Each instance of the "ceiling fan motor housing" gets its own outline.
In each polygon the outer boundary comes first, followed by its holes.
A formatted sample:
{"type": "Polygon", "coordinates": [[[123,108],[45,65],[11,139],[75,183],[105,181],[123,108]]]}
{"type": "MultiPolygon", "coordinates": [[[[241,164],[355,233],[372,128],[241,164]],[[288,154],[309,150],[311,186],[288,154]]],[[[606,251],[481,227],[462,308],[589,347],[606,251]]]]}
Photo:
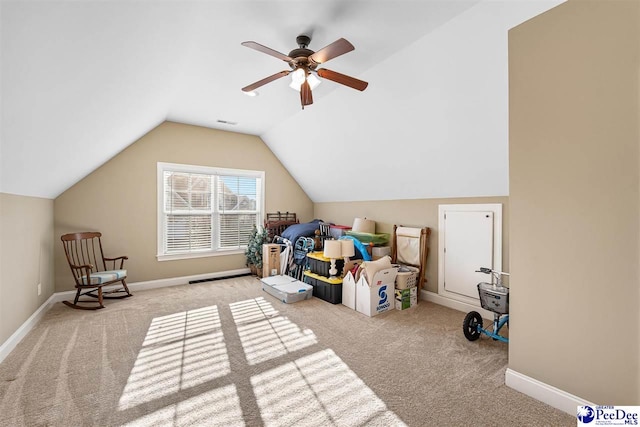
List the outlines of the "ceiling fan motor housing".
{"type": "Polygon", "coordinates": [[[293,70],[299,67],[307,67],[310,69],[315,69],[319,65],[309,60],[310,56],[316,52],[307,48],[311,40],[309,36],[303,35],[299,35],[296,39],[296,41],[299,46],[298,48],[291,51],[288,55],[292,59],[289,64],[293,70]]]}

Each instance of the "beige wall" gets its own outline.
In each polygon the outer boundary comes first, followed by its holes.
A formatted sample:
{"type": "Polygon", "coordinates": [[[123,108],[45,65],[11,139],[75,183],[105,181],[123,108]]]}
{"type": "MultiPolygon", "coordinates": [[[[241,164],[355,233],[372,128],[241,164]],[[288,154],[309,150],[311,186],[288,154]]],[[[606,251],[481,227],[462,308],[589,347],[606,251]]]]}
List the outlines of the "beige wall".
{"type": "Polygon", "coordinates": [[[314,207],[314,217],[343,225],[352,225],[355,217],[366,217],[376,221],[376,231],[383,233],[392,233],[394,224],[409,226],[422,227],[431,227],[430,249],[426,275],[427,281],[425,289],[434,292],[438,292],[438,206],[444,204],[501,203],[503,207],[503,269],[508,272],[509,262],[508,256],[509,250],[509,239],[508,226],[509,210],[507,197],[487,197],[485,198],[457,198],[435,199],[398,200],[382,201],[348,202],[316,203],[314,207]]]}
{"type": "Polygon", "coordinates": [[[53,240],[53,200],[0,193],[0,346],[54,293],[53,240]],[[36,295],[38,282],[43,286],[41,296],[36,295]]]}
{"type": "Polygon", "coordinates": [[[75,231],[96,230],[103,232],[103,245],[106,256],[129,255],[129,261],[125,265],[128,270],[129,282],[134,282],[236,269],[245,267],[244,255],[229,255],[186,260],[157,261],[157,203],[156,174],[157,162],[167,162],[265,171],[266,212],[283,211],[296,212],[303,221],[312,220],[313,206],[311,201],[259,137],[169,122],[165,122],[153,130],[55,199],[55,235],[56,291],[73,289],[73,281],[59,239],[62,234],[75,231]]]}
{"type": "Polygon", "coordinates": [[[510,173],[511,271],[510,368],[597,404],[637,405],[640,401],[639,345],[640,337],[639,306],[639,135],[639,82],[640,2],[636,1],[570,1],[511,30],[509,34],[510,90],[510,173]]]}

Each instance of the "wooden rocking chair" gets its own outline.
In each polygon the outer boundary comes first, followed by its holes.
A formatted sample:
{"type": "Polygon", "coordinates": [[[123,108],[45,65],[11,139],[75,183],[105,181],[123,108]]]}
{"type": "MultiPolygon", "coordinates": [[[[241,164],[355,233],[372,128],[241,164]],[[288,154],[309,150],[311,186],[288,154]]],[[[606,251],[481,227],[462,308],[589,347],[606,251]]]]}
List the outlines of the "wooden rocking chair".
{"type": "Polygon", "coordinates": [[[127,255],[114,258],[108,258],[104,257],[101,244],[101,232],[84,232],[79,233],[66,234],[61,237],[68,262],[75,281],[77,291],[73,304],[69,301],[63,301],[64,304],[77,309],[94,310],[104,308],[103,299],[119,299],[131,296],[126,283],[127,271],[123,268],[127,255]],[[108,291],[103,291],[102,287],[118,283],[122,283],[122,287],[108,291]],[[79,300],[81,295],[87,295],[98,300],[79,300]],[[109,262],[111,269],[107,268],[109,262]],[[115,265],[119,260],[119,266],[115,265]]]}

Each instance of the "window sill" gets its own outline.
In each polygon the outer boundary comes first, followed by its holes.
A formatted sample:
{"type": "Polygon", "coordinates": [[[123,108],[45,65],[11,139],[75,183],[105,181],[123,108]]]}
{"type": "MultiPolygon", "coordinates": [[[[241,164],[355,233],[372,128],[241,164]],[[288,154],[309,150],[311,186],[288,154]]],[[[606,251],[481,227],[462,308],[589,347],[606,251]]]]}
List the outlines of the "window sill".
{"type": "Polygon", "coordinates": [[[223,250],[194,253],[168,254],[157,254],[157,261],[165,261],[180,260],[201,258],[221,256],[230,255],[244,254],[246,249],[233,249],[231,250],[223,250]]]}

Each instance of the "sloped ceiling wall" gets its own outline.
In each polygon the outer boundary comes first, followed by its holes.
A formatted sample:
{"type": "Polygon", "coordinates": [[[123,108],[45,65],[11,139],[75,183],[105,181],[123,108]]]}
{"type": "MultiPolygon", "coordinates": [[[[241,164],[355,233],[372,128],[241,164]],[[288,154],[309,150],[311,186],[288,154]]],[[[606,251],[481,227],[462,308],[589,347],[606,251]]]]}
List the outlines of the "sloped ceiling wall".
{"type": "Polygon", "coordinates": [[[2,67],[2,113],[1,140],[3,147],[1,163],[2,191],[17,194],[53,198],[78,181],[150,130],[165,120],[189,31],[190,10],[143,2],[128,3],[115,8],[111,2],[3,2],[1,35],[2,67]],[[170,11],[172,19],[165,18],[170,11]]]}
{"type": "Polygon", "coordinates": [[[210,2],[189,1],[143,2],[1,1],[0,6],[1,98],[0,149],[0,192],[53,199],[163,121],[168,120],[260,135],[314,201],[325,201],[507,194],[507,126],[506,29],[555,5],[558,0],[365,1],[220,1],[210,2]],[[297,93],[288,88],[285,78],[264,87],[259,98],[244,97],[238,88],[287,67],[276,59],[242,47],[239,42],[252,39],[284,52],[292,49],[294,36],[301,32],[313,33],[312,46],[316,50],[342,36],[353,42],[357,50],[332,61],[328,68],[370,81],[370,86],[363,94],[327,81],[314,91],[315,104],[301,113],[297,93]],[[218,119],[240,122],[233,129],[219,123],[218,119]],[[338,162],[345,157],[351,164],[338,162]]]}
{"type": "Polygon", "coordinates": [[[334,93],[272,128],[263,135],[264,140],[315,202],[490,196],[508,196],[508,82],[507,33],[508,29],[562,2],[513,2],[485,1],[468,10],[361,75],[371,85],[362,93],[345,89],[334,93]]]}

